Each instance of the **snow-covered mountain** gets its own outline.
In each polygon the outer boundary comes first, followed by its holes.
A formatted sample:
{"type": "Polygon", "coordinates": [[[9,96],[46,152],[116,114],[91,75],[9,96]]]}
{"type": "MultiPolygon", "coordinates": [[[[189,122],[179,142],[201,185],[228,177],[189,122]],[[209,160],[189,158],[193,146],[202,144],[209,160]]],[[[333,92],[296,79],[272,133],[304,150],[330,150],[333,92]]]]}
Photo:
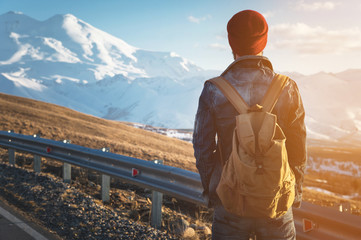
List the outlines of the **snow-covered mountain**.
{"type": "MultiPolygon", "coordinates": [[[[0,92],[31,98],[64,106],[89,114],[109,119],[133,122],[171,128],[192,128],[199,97],[205,80],[220,73],[216,71],[205,71],[191,62],[171,52],[157,52],[140,49],[130,45],[122,40],[100,30],[70,14],[55,16],[45,21],[38,21],[20,13],[10,12],[0,16],[0,92]]],[[[361,94],[357,94],[361,86],[361,70],[352,70],[336,74],[324,73],[308,76],[296,73],[288,73],[299,84],[306,110],[309,137],[320,139],[361,140],[361,94]]]]}
{"type": "Polygon", "coordinates": [[[132,46],[122,40],[100,30],[70,14],[62,15],[57,15],[45,21],[38,21],[20,13],[9,12],[0,16],[0,91],[5,93],[32,98],[65,106],[86,113],[105,118],[112,119],[137,122],[169,127],[192,127],[196,106],[192,101],[196,99],[204,80],[215,74],[211,71],[205,71],[196,65],[172,52],[155,52],[143,50],[132,46]]]}
{"type": "Polygon", "coordinates": [[[338,140],[352,143],[356,142],[360,143],[361,137],[361,69],[357,70],[349,70],[336,74],[323,72],[309,76],[304,76],[295,79],[300,89],[302,96],[306,112],[306,122],[308,130],[308,135],[312,138],[331,140],[338,140]]]}

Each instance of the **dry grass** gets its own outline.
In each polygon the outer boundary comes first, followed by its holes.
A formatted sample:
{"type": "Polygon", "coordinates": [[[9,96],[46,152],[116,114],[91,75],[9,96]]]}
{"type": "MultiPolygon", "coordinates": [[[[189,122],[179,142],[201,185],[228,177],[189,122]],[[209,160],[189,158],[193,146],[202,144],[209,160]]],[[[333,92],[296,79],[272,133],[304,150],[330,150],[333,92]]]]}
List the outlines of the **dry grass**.
{"type": "Polygon", "coordinates": [[[361,169],[361,147],[355,145],[327,142],[313,141],[308,144],[309,167],[312,161],[313,167],[308,169],[305,179],[304,186],[306,187],[303,198],[305,200],[320,205],[334,207],[338,208],[341,204],[350,206],[350,211],[355,214],[361,215],[361,181],[359,169],[361,169]],[[323,189],[332,193],[333,194],[329,194],[317,191],[311,188],[323,189]],[[320,171],[320,167],[326,167],[330,169],[334,169],[334,171],[320,171]],[[312,187],[308,189],[307,187],[312,187]]]}
{"type": "Polygon", "coordinates": [[[59,106],[42,102],[4,94],[0,94],[0,121],[1,125],[0,130],[6,131],[13,130],[18,133],[29,135],[40,133],[43,138],[58,140],[70,139],[73,144],[79,145],[91,148],[98,148],[109,147],[111,152],[146,160],[163,159],[165,164],[181,168],[192,171],[196,171],[195,165],[195,161],[191,144],[180,140],[174,139],[158,134],[128,126],[120,122],[107,120],[84,114],[59,106]]]}

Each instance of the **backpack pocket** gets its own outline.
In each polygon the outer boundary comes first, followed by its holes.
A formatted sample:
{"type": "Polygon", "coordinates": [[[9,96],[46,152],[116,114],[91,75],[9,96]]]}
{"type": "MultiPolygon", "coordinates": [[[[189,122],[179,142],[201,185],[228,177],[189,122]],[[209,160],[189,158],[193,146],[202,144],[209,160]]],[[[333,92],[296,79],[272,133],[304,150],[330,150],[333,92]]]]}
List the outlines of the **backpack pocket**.
{"type": "Polygon", "coordinates": [[[221,201],[223,206],[227,211],[235,214],[240,216],[244,216],[244,197],[241,192],[236,174],[234,170],[233,161],[229,160],[225,164],[223,168],[221,178],[219,183],[216,189],[217,194],[221,201]]]}

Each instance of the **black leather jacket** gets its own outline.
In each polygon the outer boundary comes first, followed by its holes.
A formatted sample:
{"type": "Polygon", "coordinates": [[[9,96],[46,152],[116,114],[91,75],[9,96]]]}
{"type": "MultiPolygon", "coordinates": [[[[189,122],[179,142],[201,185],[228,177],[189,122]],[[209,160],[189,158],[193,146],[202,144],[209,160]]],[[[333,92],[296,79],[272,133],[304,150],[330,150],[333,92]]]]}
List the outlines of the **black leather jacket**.
{"type": "MultiPolygon", "coordinates": [[[[196,165],[200,175],[204,190],[204,196],[209,200],[208,205],[213,206],[221,204],[216,192],[216,188],[219,182],[222,170],[222,165],[220,155],[220,151],[222,154],[222,159],[227,160],[231,152],[232,140],[232,136],[235,125],[235,116],[239,114],[218,88],[211,83],[206,82],[200,97],[195,122],[193,140],[194,153],[196,160],[196,165]],[[218,150],[217,142],[221,144],[221,151],[218,150]],[[216,141],[217,137],[221,141],[216,141]]],[[[288,155],[290,165],[296,177],[296,198],[294,204],[297,208],[300,205],[302,197],[302,186],[303,178],[306,162],[306,130],[304,122],[305,114],[302,102],[297,85],[292,79],[288,82],[280,96],[278,101],[274,108],[273,113],[277,115],[278,123],[284,132],[287,139],[286,144],[288,155]]],[[[267,90],[275,74],[271,63],[265,56],[243,56],[232,63],[222,74],[238,91],[249,106],[253,106],[261,101],[267,90]]]]}

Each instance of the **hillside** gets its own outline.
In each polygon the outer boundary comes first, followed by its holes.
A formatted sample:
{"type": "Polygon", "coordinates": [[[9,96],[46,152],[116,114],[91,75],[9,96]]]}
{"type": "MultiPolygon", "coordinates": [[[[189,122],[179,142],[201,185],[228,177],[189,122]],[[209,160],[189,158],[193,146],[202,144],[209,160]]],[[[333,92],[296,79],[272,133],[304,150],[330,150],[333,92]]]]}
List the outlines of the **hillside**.
{"type": "MultiPolygon", "coordinates": [[[[69,185],[63,184],[60,171],[62,163],[43,158],[42,163],[42,171],[40,175],[32,174],[32,158],[30,154],[17,153],[16,158],[17,169],[4,164],[0,164],[0,201],[5,202],[48,231],[56,234],[62,239],[90,239],[102,237],[107,239],[119,238],[126,231],[126,239],[180,239],[175,234],[178,228],[171,228],[183,218],[195,224],[210,224],[199,222],[199,218],[194,217],[200,210],[191,204],[181,202],[175,205],[172,198],[165,196],[162,211],[162,229],[158,231],[149,227],[150,222],[151,192],[112,178],[112,188],[109,202],[103,204],[100,199],[99,175],[95,172],[73,167],[72,174],[73,182],[69,185]],[[25,193],[24,197],[18,197],[25,193]],[[78,199],[87,199],[84,201],[78,199]]],[[[163,159],[165,164],[195,171],[195,166],[192,147],[190,143],[148,131],[129,126],[124,123],[101,119],[59,106],[29,99],[4,94],[0,94],[0,130],[7,130],[11,129],[18,133],[29,135],[40,134],[44,138],[57,140],[70,139],[72,143],[92,148],[110,147],[111,152],[148,160],[163,159]]],[[[8,157],[5,149],[0,148],[0,162],[7,163],[8,157]]],[[[207,239],[203,230],[198,230],[199,239],[207,239]]]]}
{"type": "Polygon", "coordinates": [[[151,132],[135,128],[119,122],[99,118],[84,114],[59,106],[34,100],[3,94],[0,93],[0,130],[6,131],[10,130],[27,135],[38,133],[44,138],[59,140],[69,139],[74,144],[96,149],[98,148],[109,147],[111,152],[147,160],[163,159],[165,164],[193,171],[196,171],[192,145],[189,143],[151,132]]]}
{"type": "MultiPolygon", "coordinates": [[[[0,130],[13,130],[18,133],[30,135],[40,133],[42,137],[57,140],[70,139],[73,144],[94,148],[109,147],[112,152],[147,160],[163,159],[165,164],[196,172],[195,162],[192,145],[190,143],[133,127],[120,122],[106,120],[81,113],[59,106],[24,98],[4,94],[0,94],[0,130]]],[[[321,140],[308,140],[308,160],[305,178],[303,200],[317,204],[339,208],[340,204],[345,205],[352,213],[361,215],[361,163],[359,159],[361,148],[348,144],[343,144],[321,140]]]]}

